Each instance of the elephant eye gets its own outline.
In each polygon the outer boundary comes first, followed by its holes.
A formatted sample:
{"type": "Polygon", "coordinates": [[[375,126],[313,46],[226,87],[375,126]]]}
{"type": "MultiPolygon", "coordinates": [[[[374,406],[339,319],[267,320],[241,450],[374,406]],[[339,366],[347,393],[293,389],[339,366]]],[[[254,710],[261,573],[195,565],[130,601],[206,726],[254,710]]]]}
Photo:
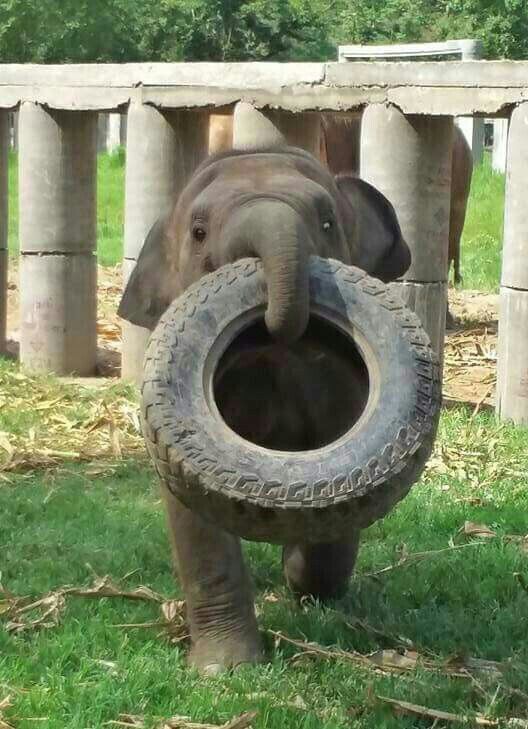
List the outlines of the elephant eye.
{"type": "Polygon", "coordinates": [[[333,226],[333,224],[331,220],[325,220],[322,226],[324,231],[327,232],[331,230],[333,226]]]}
{"type": "Polygon", "coordinates": [[[193,227],[193,229],[192,233],[195,240],[199,242],[203,242],[205,240],[207,233],[206,235],[206,231],[203,227],[199,226],[195,226],[197,227],[193,227]]]}

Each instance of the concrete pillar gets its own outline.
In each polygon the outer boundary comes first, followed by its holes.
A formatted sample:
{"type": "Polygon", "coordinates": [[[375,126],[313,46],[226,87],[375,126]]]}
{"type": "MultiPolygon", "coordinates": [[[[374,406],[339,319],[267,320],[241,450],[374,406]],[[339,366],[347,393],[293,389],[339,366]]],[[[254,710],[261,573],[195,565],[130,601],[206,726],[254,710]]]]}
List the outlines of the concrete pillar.
{"type": "Polygon", "coordinates": [[[458,126],[464,135],[468,144],[472,150],[474,165],[481,164],[483,158],[484,148],[485,127],[484,118],[468,116],[457,117],[456,122],[458,126]]]}
{"type": "Polygon", "coordinates": [[[6,347],[7,290],[8,256],[8,162],[10,127],[9,114],[3,110],[0,114],[0,354],[5,353],[6,347]]]}
{"type": "Polygon", "coordinates": [[[492,170],[504,174],[506,172],[507,150],[508,128],[509,124],[509,119],[493,119],[493,140],[492,163],[492,170]]]}
{"type": "Polygon", "coordinates": [[[247,102],[239,102],[235,107],[233,115],[233,145],[235,149],[255,150],[287,144],[300,147],[310,152],[319,159],[320,153],[320,145],[321,125],[320,114],[303,113],[295,114],[287,112],[269,111],[264,112],[257,109],[247,102]]]}
{"type": "Polygon", "coordinates": [[[106,150],[110,154],[116,151],[120,145],[121,141],[120,139],[121,135],[121,114],[117,113],[112,113],[108,115],[108,124],[106,150]]]}
{"type": "Polygon", "coordinates": [[[122,113],[124,114],[120,114],[120,143],[119,141],[120,146],[124,147],[126,146],[127,132],[127,122],[128,118],[127,114],[122,113]]]}
{"type": "MultiPolygon", "coordinates": [[[[153,224],[175,199],[201,161],[206,157],[208,148],[209,121],[207,112],[175,111],[163,112],[149,105],[132,104],[128,111],[127,134],[127,155],[126,168],[124,276],[126,280],[134,267],[146,237],[153,224]]],[[[142,376],[143,354],[149,334],[148,330],[123,322],[122,378],[139,382],[142,376]]]]}
{"type": "Polygon", "coordinates": [[[498,361],[498,374],[496,408],[502,420],[512,420],[517,424],[528,425],[528,208],[526,194],[528,187],[528,101],[517,107],[512,114],[509,128],[502,270],[500,299],[498,361]]]}
{"type": "Polygon", "coordinates": [[[417,312],[434,347],[442,360],[447,299],[447,267],[450,211],[451,157],[453,134],[453,123],[451,117],[433,117],[414,115],[405,116],[395,107],[376,104],[366,108],[363,117],[361,135],[361,177],[379,189],[394,206],[405,238],[411,250],[412,264],[398,286],[408,306],[417,312]]]}
{"type": "Polygon", "coordinates": [[[10,146],[14,151],[18,151],[18,111],[14,111],[9,113],[9,117],[10,131],[9,136],[10,146]]]}
{"type": "Polygon", "coordinates": [[[107,140],[109,120],[110,115],[106,112],[98,112],[97,133],[97,149],[98,153],[105,153],[107,150],[107,140]]]}
{"type": "Polygon", "coordinates": [[[51,111],[31,102],[24,102],[20,108],[19,205],[21,308],[21,329],[20,356],[22,364],[32,370],[66,374],[89,375],[95,372],[97,343],[96,330],[96,179],[97,113],[90,112],[51,111]]]}
{"type": "Polygon", "coordinates": [[[239,150],[245,150],[249,151],[261,149],[266,147],[270,148],[283,145],[286,141],[283,134],[268,116],[250,104],[245,102],[240,102],[235,105],[233,116],[233,148],[239,150]]]}

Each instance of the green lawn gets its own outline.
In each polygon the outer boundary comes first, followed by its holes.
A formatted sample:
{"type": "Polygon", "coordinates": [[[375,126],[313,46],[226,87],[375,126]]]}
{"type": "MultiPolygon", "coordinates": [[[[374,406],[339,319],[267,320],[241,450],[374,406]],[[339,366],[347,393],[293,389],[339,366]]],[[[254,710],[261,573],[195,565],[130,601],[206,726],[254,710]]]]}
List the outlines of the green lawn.
{"type": "MultiPolygon", "coordinates": [[[[462,244],[462,271],[464,288],[492,291],[498,290],[504,206],[504,175],[492,173],[489,154],[486,154],[482,165],[475,169],[462,244]]],[[[124,149],[113,155],[98,155],[98,247],[99,261],[104,265],[114,265],[121,260],[123,248],[124,149]]],[[[9,242],[10,249],[15,253],[18,245],[16,156],[11,154],[10,163],[10,219],[9,242]]]]}
{"type": "MultiPolygon", "coordinates": [[[[124,600],[69,598],[58,626],[16,635],[0,631],[0,696],[11,694],[13,705],[6,715],[21,729],[32,727],[57,728],[101,727],[122,713],[145,715],[149,727],[155,718],[177,714],[219,724],[240,712],[257,709],[256,729],[320,729],[419,726],[416,720],[393,717],[373,699],[377,694],[462,714],[483,713],[490,717],[527,715],[527,698],[511,691],[528,687],[528,557],[525,545],[506,536],[527,534],[528,431],[499,425],[485,412],[472,419],[462,408],[443,413],[439,448],[429,472],[391,516],[366,530],[358,568],[348,596],[327,609],[316,605],[297,606],[283,584],[277,547],[247,544],[247,554],[255,579],[262,631],[281,631],[289,636],[365,653],[389,646],[401,635],[438,663],[438,674],[418,669],[406,675],[382,675],[343,660],[314,658],[291,662],[296,649],[284,644],[277,646],[266,632],[269,664],[217,679],[203,680],[185,667],[184,649],[170,645],[164,636],[150,630],[115,626],[158,620],[157,605],[124,600]],[[449,550],[374,578],[365,575],[395,562],[402,553],[448,548],[466,521],[487,524],[498,536],[460,550],[449,550]],[[508,662],[501,680],[480,674],[474,681],[444,676],[442,662],[458,655],[508,662]],[[386,634],[385,640],[346,623],[357,617],[386,634]]],[[[104,464],[66,465],[57,471],[10,475],[0,486],[0,565],[2,586],[15,594],[38,596],[63,585],[90,585],[94,573],[125,579],[128,590],[143,584],[168,597],[180,594],[172,580],[168,541],[153,472],[143,458],[121,461],[104,471],[104,464]]],[[[28,428],[41,417],[35,411],[25,421],[28,428]]]]}
{"type": "Polygon", "coordinates": [[[486,153],[482,164],[478,166],[474,170],[470,197],[461,246],[461,270],[463,278],[463,287],[483,291],[497,291],[499,286],[503,232],[505,175],[492,172],[490,155],[486,153]]]}

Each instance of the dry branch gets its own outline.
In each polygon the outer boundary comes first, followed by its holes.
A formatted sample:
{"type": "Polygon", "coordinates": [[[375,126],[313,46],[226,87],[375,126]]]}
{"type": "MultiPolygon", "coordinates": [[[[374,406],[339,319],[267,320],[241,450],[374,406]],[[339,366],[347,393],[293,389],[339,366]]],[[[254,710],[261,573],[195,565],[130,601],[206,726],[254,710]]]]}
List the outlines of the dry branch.
{"type": "MultiPolygon", "coordinates": [[[[195,722],[188,717],[176,716],[163,720],[158,725],[158,729],[250,729],[252,723],[257,716],[257,712],[247,712],[221,725],[195,722]]],[[[107,722],[107,725],[126,727],[130,729],[144,729],[145,725],[143,717],[135,715],[121,714],[118,719],[107,722]]]]}
{"type": "Polygon", "coordinates": [[[451,552],[469,547],[478,545],[478,542],[471,542],[471,543],[459,545],[451,545],[451,546],[435,550],[431,550],[407,554],[396,562],[373,572],[360,574],[363,577],[378,577],[383,574],[393,571],[395,569],[406,566],[410,564],[418,562],[430,557],[434,557],[447,552],[451,552]]]}
{"type": "Polygon", "coordinates": [[[476,714],[472,716],[466,716],[434,709],[404,701],[381,696],[376,696],[377,700],[390,706],[395,714],[400,715],[414,716],[423,719],[429,719],[433,722],[452,723],[471,725],[481,727],[497,727],[504,726],[517,727],[520,729],[528,729],[528,721],[524,719],[511,718],[507,719],[491,719],[487,718],[481,714],[476,714]]]}

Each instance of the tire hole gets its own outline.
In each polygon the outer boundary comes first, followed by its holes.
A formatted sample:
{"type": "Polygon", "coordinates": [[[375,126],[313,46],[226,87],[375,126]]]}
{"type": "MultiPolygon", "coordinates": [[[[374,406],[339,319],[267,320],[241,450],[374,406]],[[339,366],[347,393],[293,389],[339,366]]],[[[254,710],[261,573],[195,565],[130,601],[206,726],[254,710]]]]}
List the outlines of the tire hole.
{"type": "Polygon", "coordinates": [[[242,515],[246,513],[246,509],[244,503],[237,500],[234,504],[234,510],[240,515],[242,515]]]}
{"type": "Polygon", "coordinates": [[[312,316],[305,333],[301,339],[289,346],[275,342],[268,333],[263,320],[258,321],[247,328],[233,341],[221,358],[214,374],[213,389],[216,405],[226,425],[244,439],[264,448],[277,451],[309,451],[329,445],[346,433],[358,420],[365,408],[369,397],[369,374],[365,363],[355,343],[340,329],[320,317],[312,316]]]}

